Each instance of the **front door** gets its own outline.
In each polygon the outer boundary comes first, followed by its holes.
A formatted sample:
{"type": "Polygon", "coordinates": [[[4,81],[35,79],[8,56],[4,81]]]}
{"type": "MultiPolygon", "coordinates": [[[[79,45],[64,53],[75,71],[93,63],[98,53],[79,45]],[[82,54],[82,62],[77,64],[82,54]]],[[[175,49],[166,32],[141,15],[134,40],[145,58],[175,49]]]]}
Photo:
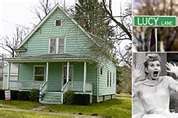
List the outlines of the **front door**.
{"type": "MultiPolygon", "coordinates": [[[[65,85],[67,81],[67,65],[65,63],[63,66],[63,85],[65,85]]],[[[72,81],[73,73],[73,68],[72,70],[73,66],[71,64],[69,67],[69,81],[72,81]]]]}

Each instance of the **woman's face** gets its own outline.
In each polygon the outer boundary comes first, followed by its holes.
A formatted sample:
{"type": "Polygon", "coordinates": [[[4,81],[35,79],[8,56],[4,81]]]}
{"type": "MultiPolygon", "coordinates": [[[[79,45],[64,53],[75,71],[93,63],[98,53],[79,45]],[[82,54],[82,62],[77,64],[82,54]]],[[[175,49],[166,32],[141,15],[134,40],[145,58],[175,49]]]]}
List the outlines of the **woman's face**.
{"type": "Polygon", "coordinates": [[[145,71],[149,74],[148,75],[149,79],[156,80],[159,78],[159,73],[160,75],[161,69],[160,62],[158,61],[150,61],[152,62],[148,62],[148,66],[145,71]]]}

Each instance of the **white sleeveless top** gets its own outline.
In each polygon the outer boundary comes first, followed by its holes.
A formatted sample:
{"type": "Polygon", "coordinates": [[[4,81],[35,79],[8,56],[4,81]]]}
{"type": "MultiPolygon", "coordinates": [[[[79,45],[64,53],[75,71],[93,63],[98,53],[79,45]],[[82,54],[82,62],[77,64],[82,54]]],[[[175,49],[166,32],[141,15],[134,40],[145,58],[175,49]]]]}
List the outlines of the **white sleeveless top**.
{"type": "MultiPolygon", "coordinates": [[[[170,90],[178,91],[178,82],[171,77],[167,76],[160,76],[158,80],[157,81],[153,80],[149,80],[147,79],[136,83],[135,86],[134,96],[138,97],[139,102],[142,104],[144,111],[143,111],[144,113],[142,114],[148,114],[143,116],[145,117],[142,118],[154,118],[154,115],[152,114],[164,114],[165,118],[167,118],[166,115],[167,114],[171,115],[170,114],[169,109],[170,94],[170,90]]],[[[177,114],[173,114],[177,116],[174,118],[178,118],[178,116],[177,114]]],[[[171,116],[167,117],[170,118],[171,118],[171,116]]],[[[157,118],[159,118],[158,115],[157,118]]]]}

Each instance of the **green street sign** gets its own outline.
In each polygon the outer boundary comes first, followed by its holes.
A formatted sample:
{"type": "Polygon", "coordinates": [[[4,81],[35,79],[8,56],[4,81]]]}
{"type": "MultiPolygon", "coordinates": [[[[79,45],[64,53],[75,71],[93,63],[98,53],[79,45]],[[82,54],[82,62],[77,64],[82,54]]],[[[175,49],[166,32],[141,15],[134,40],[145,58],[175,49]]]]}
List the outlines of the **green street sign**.
{"type": "Polygon", "coordinates": [[[133,25],[135,26],[150,27],[176,27],[176,16],[134,16],[133,21],[133,25]]]}

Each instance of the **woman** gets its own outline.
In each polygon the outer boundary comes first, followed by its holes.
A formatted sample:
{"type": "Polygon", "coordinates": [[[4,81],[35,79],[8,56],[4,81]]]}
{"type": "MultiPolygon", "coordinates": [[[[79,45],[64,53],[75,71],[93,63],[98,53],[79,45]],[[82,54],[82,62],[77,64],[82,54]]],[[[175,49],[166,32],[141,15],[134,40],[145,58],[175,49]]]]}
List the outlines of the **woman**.
{"type": "MultiPolygon", "coordinates": [[[[169,108],[170,90],[178,91],[178,82],[171,77],[169,76],[160,76],[161,69],[161,65],[160,60],[161,62],[159,55],[155,54],[147,54],[146,59],[144,63],[145,71],[145,78],[140,81],[136,82],[134,86],[135,86],[134,95],[143,107],[143,111],[139,113],[133,115],[133,118],[178,118],[178,114],[172,113],[170,113],[169,108]]],[[[178,68],[176,65],[168,64],[170,63],[167,64],[168,72],[169,72],[175,73],[177,76],[178,72],[178,68]]]]}

